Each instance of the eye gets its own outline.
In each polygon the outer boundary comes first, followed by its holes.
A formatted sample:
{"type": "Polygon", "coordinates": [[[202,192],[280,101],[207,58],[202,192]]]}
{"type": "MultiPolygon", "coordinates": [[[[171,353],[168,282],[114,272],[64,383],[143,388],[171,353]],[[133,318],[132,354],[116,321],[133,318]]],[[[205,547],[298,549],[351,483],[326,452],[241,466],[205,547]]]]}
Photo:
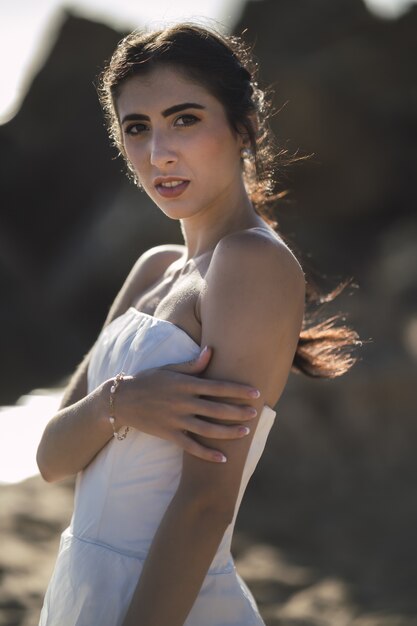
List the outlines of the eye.
{"type": "Polygon", "coordinates": [[[129,125],[124,129],[124,133],[128,135],[138,135],[145,131],[147,128],[145,124],[139,123],[136,123],[129,125]]]}
{"type": "Polygon", "coordinates": [[[181,126],[189,126],[194,124],[200,120],[195,116],[191,114],[184,114],[175,119],[175,123],[176,125],[181,126]],[[184,123],[177,123],[179,122],[183,121],[182,122],[184,123]]]}

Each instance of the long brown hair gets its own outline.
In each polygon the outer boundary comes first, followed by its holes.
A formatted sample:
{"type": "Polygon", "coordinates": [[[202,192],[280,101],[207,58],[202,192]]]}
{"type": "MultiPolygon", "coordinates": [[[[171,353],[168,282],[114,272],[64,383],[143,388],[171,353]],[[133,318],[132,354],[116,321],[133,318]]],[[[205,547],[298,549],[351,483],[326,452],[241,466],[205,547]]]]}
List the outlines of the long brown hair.
{"type": "MultiPolygon", "coordinates": [[[[164,29],[145,33],[133,32],[121,41],[99,78],[98,92],[112,140],[127,164],[131,177],[136,178],[135,173],[125,154],[116,107],[116,102],[122,84],[132,76],[148,74],[156,65],[171,65],[204,87],[222,103],[231,128],[244,136],[249,148],[242,159],[243,174],[247,191],[256,212],[278,232],[278,224],[273,216],[272,208],[287,192],[275,192],[275,170],[308,157],[304,156],[289,155],[287,150],[278,148],[268,123],[271,107],[270,90],[260,88],[257,81],[258,68],[252,52],[240,37],[223,35],[212,29],[191,23],[181,23],[164,29]]],[[[344,315],[340,313],[320,320],[320,305],[332,301],[352,280],[345,280],[329,293],[320,293],[310,279],[306,278],[306,309],[297,347],[291,370],[313,377],[333,378],[344,374],[358,359],[351,354],[355,346],[361,345],[357,332],[345,325],[336,323],[344,315]]],[[[286,239],[280,232],[281,238],[286,239]]]]}

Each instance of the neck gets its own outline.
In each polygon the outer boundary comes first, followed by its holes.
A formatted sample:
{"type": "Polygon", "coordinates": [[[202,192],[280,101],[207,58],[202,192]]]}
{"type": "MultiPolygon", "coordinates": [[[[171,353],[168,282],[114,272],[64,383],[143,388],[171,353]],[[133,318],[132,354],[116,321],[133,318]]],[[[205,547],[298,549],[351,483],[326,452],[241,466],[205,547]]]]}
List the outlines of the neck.
{"type": "Polygon", "coordinates": [[[257,226],[265,225],[264,221],[255,211],[243,183],[237,191],[221,201],[217,201],[215,206],[208,206],[197,214],[189,218],[180,219],[181,228],[187,250],[186,261],[212,251],[220,240],[227,235],[237,231],[257,226]]]}

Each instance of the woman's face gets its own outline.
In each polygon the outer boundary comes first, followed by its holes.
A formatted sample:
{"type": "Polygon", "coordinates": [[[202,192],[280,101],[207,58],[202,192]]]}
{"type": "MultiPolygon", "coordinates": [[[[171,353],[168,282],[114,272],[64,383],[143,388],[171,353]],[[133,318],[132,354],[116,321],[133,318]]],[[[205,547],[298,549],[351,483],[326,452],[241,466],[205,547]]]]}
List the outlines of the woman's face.
{"type": "Polygon", "coordinates": [[[240,153],[243,143],[241,137],[233,132],[229,124],[222,104],[203,87],[172,67],[159,66],[145,76],[133,76],[123,85],[116,103],[125,153],[145,191],[166,215],[174,219],[183,219],[215,207],[221,210],[234,201],[243,188],[240,153]]]}

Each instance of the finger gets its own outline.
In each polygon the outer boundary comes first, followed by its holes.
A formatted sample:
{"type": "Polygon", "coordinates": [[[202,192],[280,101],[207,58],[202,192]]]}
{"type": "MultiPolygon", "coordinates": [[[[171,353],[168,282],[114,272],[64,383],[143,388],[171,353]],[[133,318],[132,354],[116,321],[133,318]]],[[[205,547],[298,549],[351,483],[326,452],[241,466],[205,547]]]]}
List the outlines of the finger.
{"type": "Polygon", "coordinates": [[[206,346],[200,353],[197,357],[191,360],[176,364],[171,364],[164,366],[164,369],[170,369],[170,370],[188,374],[196,374],[202,372],[207,366],[209,362],[212,355],[212,349],[206,346]]]}
{"type": "Polygon", "coordinates": [[[219,420],[225,420],[235,422],[245,421],[253,419],[257,414],[256,408],[247,404],[241,405],[210,400],[200,398],[196,398],[191,402],[195,408],[189,413],[206,418],[211,418],[219,420]]]}
{"type": "Polygon", "coordinates": [[[209,378],[201,378],[185,375],[181,382],[184,384],[182,391],[191,395],[210,396],[216,396],[222,398],[233,398],[245,400],[249,398],[259,398],[260,394],[259,389],[240,383],[234,383],[224,380],[212,380],[209,378]]]}
{"type": "Polygon", "coordinates": [[[217,424],[206,421],[197,417],[189,417],[187,420],[187,425],[186,429],[194,434],[197,434],[205,437],[217,439],[235,439],[244,437],[250,433],[250,428],[247,427],[240,424],[224,425],[217,424]]]}
{"type": "Polygon", "coordinates": [[[185,434],[180,434],[176,442],[188,453],[200,459],[208,461],[217,463],[221,463],[226,461],[226,457],[219,451],[214,449],[209,448],[200,444],[185,434]]]}

